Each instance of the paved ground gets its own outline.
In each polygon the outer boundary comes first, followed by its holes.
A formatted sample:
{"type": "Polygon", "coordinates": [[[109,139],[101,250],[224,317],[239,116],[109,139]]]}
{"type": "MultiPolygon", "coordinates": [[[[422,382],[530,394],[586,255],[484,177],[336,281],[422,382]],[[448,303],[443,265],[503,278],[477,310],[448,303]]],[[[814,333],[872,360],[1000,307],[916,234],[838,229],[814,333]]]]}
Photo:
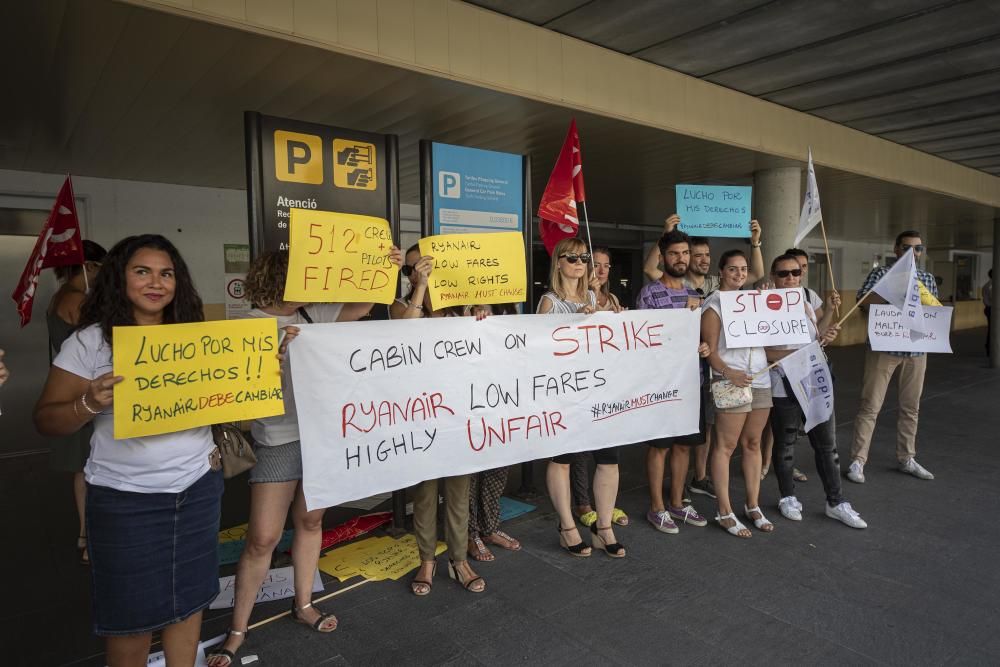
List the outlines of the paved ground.
{"type": "MultiPolygon", "coordinates": [[[[470,595],[447,578],[443,564],[430,597],[414,598],[405,581],[364,584],[326,603],[341,618],[341,629],[326,637],[283,619],[254,630],[241,655],[257,654],[264,665],[613,664],[997,664],[1000,660],[1000,624],[995,608],[1000,592],[1000,571],[996,567],[1000,535],[992,521],[1000,512],[997,447],[1000,428],[1000,375],[985,368],[981,331],[955,336],[956,356],[934,356],[929,364],[919,441],[919,460],[938,476],[934,482],[920,481],[894,471],[895,413],[882,413],[864,487],[846,483],[848,496],[872,527],[857,532],[822,516],[822,494],[808,445],[802,440],[797,461],[812,478],[798,490],[807,511],[800,525],[782,519],[776,510],[777,490],[773,476],[764,482],[763,502],[778,530],[743,542],[714,527],[684,528],[676,537],[658,533],[642,520],[646,502],[642,447],[629,448],[623,457],[621,506],[633,515],[633,525],[617,533],[630,551],[625,561],[611,560],[598,551],[587,560],[572,559],[558,549],[551,506],[543,502],[537,510],[504,526],[526,545],[521,553],[498,552],[498,561],[478,567],[489,583],[485,595],[470,595]]],[[[75,563],[73,512],[66,481],[51,476],[43,459],[0,460],[0,508],[5,534],[0,560],[6,577],[0,627],[0,660],[4,665],[103,664],[100,643],[89,634],[88,573],[75,563]]],[[[834,350],[841,451],[848,449],[863,362],[861,347],[834,350]]],[[[246,489],[240,482],[227,489],[224,526],[245,521],[246,489]]],[[[222,633],[229,623],[226,613],[213,612],[204,627],[204,638],[222,633]]],[[[285,610],[285,601],[258,606],[255,621],[285,610]]],[[[694,504],[707,516],[715,508],[698,495],[694,504]]],[[[343,587],[328,581],[327,592],[343,587]]]]}

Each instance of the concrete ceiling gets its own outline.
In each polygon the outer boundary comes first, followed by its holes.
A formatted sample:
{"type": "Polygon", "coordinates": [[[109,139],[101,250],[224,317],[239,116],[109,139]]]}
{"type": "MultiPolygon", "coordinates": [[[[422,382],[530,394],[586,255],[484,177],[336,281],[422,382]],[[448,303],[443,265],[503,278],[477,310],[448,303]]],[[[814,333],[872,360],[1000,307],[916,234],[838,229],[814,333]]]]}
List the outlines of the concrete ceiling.
{"type": "MultiPolygon", "coordinates": [[[[9,98],[0,108],[0,168],[241,189],[245,187],[242,112],[250,108],[271,115],[400,135],[401,201],[419,203],[417,142],[426,139],[528,154],[533,158],[533,191],[537,202],[573,113],[566,109],[261,35],[106,0],[43,0],[6,4],[0,24],[0,68],[9,98]]],[[[681,182],[749,183],[755,170],[781,164],[759,153],[578,112],[591,218],[608,223],[657,225],[673,208],[673,184],[681,182]]],[[[818,171],[827,223],[833,237],[883,241],[905,227],[926,228],[934,245],[974,248],[991,244],[992,208],[822,167],[818,171]]],[[[652,50],[651,3],[616,3],[623,17],[647,16],[642,30],[634,34],[630,24],[602,18],[604,35],[620,48],[652,50]],[[648,14],[627,11],[632,5],[648,14]]],[[[608,10],[605,2],[524,2],[538,13],[526,18],[565,27],[576,12],[608,10]]],[[[736,3],[715,1],[697,3],[720,22],[736,3]]],[[[725,61],[744,61],[743,48],[714,48],[725,61]]],[[[717,67],[691,51],[691,60],[707,71],[717,67]]],[[[986,150],[967,139],[967,150],[986,150]]],[[[1000,143],[1000,124],[992,140],[1000,143]]]]}
{"type": "Polygon", "coordinates": [[[1000,4],[994,0],[741,0],[545,0],[472,0],[472,3],[616,51],[811,114],[993,174],[1000,174],[1000,4]]]}

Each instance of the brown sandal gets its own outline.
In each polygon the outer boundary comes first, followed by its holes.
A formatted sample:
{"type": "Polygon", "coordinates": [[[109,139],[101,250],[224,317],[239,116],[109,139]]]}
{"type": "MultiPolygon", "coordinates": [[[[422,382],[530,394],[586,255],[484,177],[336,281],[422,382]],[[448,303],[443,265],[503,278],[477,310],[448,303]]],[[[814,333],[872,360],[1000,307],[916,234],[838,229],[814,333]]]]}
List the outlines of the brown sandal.
{"type": "Polygon", "coordinates": [[[434,560],[430,580],[423,580],[415,577],[411,582],[411,589],[414,595],[421,596],[429,595],[431,591],[433,583],[432,581],[436,573],[437,562],[434,560]]]}

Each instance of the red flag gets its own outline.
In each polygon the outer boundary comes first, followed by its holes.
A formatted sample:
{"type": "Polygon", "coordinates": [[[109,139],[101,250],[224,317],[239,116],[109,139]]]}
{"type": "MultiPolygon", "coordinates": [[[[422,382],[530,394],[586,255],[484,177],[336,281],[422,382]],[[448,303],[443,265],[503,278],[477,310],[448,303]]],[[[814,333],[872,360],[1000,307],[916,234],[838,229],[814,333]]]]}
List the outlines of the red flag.
{"type": "Polygon", "coordinates": [[[538,211],[540,222],[540,234],[547,251],[551,255],[554,247],[561,239],[575,236],[579,228],[576,206],[576,201],[585,201],[585,196],[579,138],[574,118],[570,124],[566,138],[542,196],[538,211]]]}
{"type": "Polygon", "coordinates": [[[68,175],[60,190],[50,214],[39,235],[37,242],[12,296],[20,316],[22,328],[30,321],[34,297],[40,272],[45,268],[84,264],[84,255],[80,229],[70,177],[68,175]]]}

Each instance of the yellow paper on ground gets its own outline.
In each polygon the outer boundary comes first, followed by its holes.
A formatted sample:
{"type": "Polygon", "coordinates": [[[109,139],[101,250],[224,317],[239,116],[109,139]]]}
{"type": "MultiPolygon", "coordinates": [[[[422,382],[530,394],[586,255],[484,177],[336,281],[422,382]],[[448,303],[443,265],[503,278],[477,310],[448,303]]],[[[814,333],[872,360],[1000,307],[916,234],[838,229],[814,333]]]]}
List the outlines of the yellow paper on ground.
{"type": "Polygon", "coordinates": [[[388,259],[393,243],[388,222],[383,218],[334,212],[292,208],[290,212],[289,233],[289,261],[283,300],[291,302],[370,302],[388,304],[395,299],[399,268],[388,259]]]}
{"type": "MultiPolygon", "coordinates": [[[[397,580],[420,565],[420,558],[415,538],[411,533],[397,540],[387,537],[372,537],[332,550],[323,556],[319,562],[319,569],[341,581],[357,576],[376,581],[388,579],[397,580]]],[[[437,542],[436,555],[443,553],[447,547],[443,542],[437,542]]]]}
{"type": "Polygon", "coordinates": [[[249,524],[245,523],[220,531],[219,534],[219,544],[223,543],[245,539],[249,524]]]}
{"type": "Polygon", "coordinates": [[[451,306],[524,302],[527,297],[527,284],[524,239],[520,232],[489,232],[476,234],[454,234],[426,237],[419,241],[421,254],[433,256],[434,262],[428,287],[433,309],[451,306]]]}
{"type": "Polygon", "coordinates": [[[114,387],[114,432],[117,439],[168,433],[195,427],[283,414],[284,410],[277,354],[278,340],[277,320],[263,318],[167,325],[115,327],[113,331],[113,369],[125,379],[114,387]]]}

